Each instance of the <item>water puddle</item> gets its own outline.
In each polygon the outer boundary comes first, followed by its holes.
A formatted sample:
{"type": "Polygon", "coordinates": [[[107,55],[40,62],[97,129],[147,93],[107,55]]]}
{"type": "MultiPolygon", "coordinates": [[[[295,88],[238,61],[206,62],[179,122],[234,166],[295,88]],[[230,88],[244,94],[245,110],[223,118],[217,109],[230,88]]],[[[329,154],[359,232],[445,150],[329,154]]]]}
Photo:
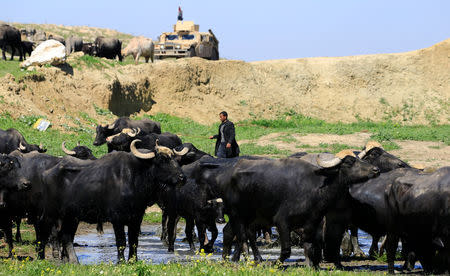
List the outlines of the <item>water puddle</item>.
{"type": "MultiPolygon", "coordinates": [[[[179,224],[179,229],[175,243],[175,253],[169,253],[166,246],[160,241],[160,225],[142,225],[141,230],[141,235],[139,236],[138,259],[154,263],[181,262],[186,262],[202,258],[190,251],[188,243],[181,241],[185,238],[184,229],[184,225],[179,224]]],[[[104,235],[97,234],[94,226],[83,233],[75,236],[76,252],[81,264],[117,263],[117,253],[114,233],[111,225],[104,225],[104,235]]],[[[218,260],[222,260],[222,250],[223,246],[222,242],[223,238],[222,231],[224,225],[218,225],[219,234],[215,244],[215,251],[209,259],[218,260]]],[[[259,247],[264,260],[274,261],[279,257],[280,251],[280,247],[271,248],[259,247]]],[[[372,239],[370,235],[360,230],[359,231],[359,241],[361,249],[368,255],[372,239]]],[[[291,257],[285,262],[292,263],[300,260],[304,260],[303,249],[293,246],[291,257]]],[[[383,265],[372,268],[362,265],[359,269],[370,270],[385,270],[388,266],[383,265]]],[[[416,269],[421,269],[420,265],[416,265],[416,269]]],[[[125,253],[127,258],[128,252],[128,247],[125,253]]],[[[198,249],[198,242],[195,244],[198,249]]]]}

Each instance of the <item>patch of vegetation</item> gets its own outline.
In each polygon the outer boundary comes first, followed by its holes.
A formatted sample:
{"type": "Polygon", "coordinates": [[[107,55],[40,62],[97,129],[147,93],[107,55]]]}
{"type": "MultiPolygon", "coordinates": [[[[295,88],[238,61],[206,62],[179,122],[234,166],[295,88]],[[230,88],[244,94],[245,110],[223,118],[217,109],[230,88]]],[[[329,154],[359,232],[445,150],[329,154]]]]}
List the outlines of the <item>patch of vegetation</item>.
{"type": "MultiPolygon", "coordinates": [[[[5,259],[0,262],[0,273],[7,275],[84,275],[90,276],[105,275],[300,275],[323,276],[332,274],[337,276],[346,275],[344,276],[355,275],[355,272],[337,271],[332,272],[325,270],[315,270],[311,268],[295,266],[270,265],[270,263],[256,264],[252,261],[238,263],[223,261],[215,261],[211,259],[212,254],[206,254],[202,252],[194,256],[187,256],[184,261],[176,262],[170,262],[166,264],[154,264],[150,261],[139,261],[132,263],[119,264],[105,263],[94,265],[59,264],[47,261],[13,260],[5,259]]],[[[366,272],[357,272],[357,275],[383,275],[380,273],[368,271],[366,272]]]]}
{"type": "Polygon", "coordinates": [[[272,145],[260,146],[255,143],[245,143],[240,146],[241,154],[242,155],[268,155],[285,156],[290,154],[290,151],[278,149],[276,146],[272,145]]]}
{"type": "Polygon", "coordinates": [[[145,213],[143,218],[143,222],[145,222],[151,224],[160,224],[162,220],[162,212],[148,212],[150,213],[145,213]]]}
{"type": "Polygon", "coordinates": [[[103,109],[99,107],[94,103],[93,106],[95,111],[98,115],[105,116],[112,116],[113,114],[110,110],[106,109],[103,109]]]}
{"type": "Polygon", "coordinates": [[[274,141],[281,141],[287,143],[293,143],[297,141],[296,137],[295,139],[291,134],[282,134],[284,135],[280,135],[280,136],[273,139],[271,140],[274,141]]]}
{"type": "MultiPolygon", "coordinates": [[[[32,116],[24,116],[16,120],[12,118],[10,114],[4,113],[0,115],[0,129],[14,128],[23,134],[28,143],[39,145],[42,141],[44,148],[47,148],[47,153],[52,155],[59,156],[65,155],[61,148],[62,141],[66,141],[67,147],[73,148],[78,142],[91,148],[95,156],[99,157],[105,154],[107,151],[106,145],[98,147],[92,146],[94,138],[94,128],[84,125],[80,122],[78,127],[70,127],[66,125],[66,132],[61,132],[50,127],[45,131],[40,131],[31,127],[38,118],[42,118],[42,116],[30,115],[32,116]]],[[[74,122],[77,120],[73,118],[74,122]]]]}
{"type": "Polygon", "coordinates": [[[382,122],[362,121],[348,124],[340,123],[328,123],[321,120],[297,114],[292,116],[286,121],[286,114],[279,118],[271,120],[267,119],[250,120],[242,121],[236,125],[240,126],[238,133],[243,129],[245,131],[252,129],[256,126],[263,127],[250,134],[244,134],[244,139],[254,139],[263,135],[275,132],[283,132],[303,134],[310,133],[322,133],[342,135],[345,134],[350,134],[363,131],[375,134],[371,138],[380,142],[391,141],[395,139],[402,140],[431,141],[441,141],[450,146],[450,125],[433,125],[429,126],[421,125],[404,125],[390,121],[382,122]]]}
{"type": "Polygon", "coordinates": [[[21,68],[20,67],[20,62],[17,57],[14,61],[6,60],[8,61],[0,60],[0,77],[3,77],[8,73],[14,76],[17,83],[22,77],[36,74],[36,71],[28,71],[21,68]]]}

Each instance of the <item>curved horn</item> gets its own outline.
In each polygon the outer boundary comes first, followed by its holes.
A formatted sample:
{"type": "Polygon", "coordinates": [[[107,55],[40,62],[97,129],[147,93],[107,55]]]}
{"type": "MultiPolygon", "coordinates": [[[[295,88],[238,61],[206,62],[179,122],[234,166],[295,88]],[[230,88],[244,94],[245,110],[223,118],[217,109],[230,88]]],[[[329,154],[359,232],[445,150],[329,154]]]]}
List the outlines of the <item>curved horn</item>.
{"type": "Polygon", "coordinates": [[[79,140],[77,143],[77,146],[80,146],[81,145],[79,140]]]}
{"type": "Polygon", "coordinates": [[[365,150],[361,151],[358,155],[358,158],[361,159],[365,156],[367,152],[365,151],[367,150],[365,150]]]}
{"type": "Polygon", "coordinates": [[[330,160],[325,161],[320,158],[320,153],[316,158],[317,164],[321,167],[326,168],[330,168],[335,166],[341,163],[343,161],[340,158],[336,157],[330,160]]]}
{"type": "Polygon", "coordinates": [[[66,155],[71,155],[71,156],[76,154],[76,152],[74,151],[68,150],[65,145],[65,141],[63,141],[61,147],[64,153],[68,154],[66,155]]]}
{"type": "Polygon", "coordinates": [[[132,132],[128,132],[127,135],[131,136],[129,137],[135,137],[138,133],[139,135],[140,129],[140,128],[135,129],[134,127],[132,130],[132,132]]]}
{"type": "Polygon", "coordinates": [[[115,125],[115,122],[110,125],[107,125],[108,129],[114,129],[115,125]]]}
{"type": "Polygon", "coordinates": [[[19,148],[17,148],[21,151],[27,150],[26,149],[26,147],[22,145],[21,141],[19,144],[19,148]]]}
{"type": "Polygon", "coordinates": [[[155,153],[154,152],[146,153],[146,154],[141,152],[137,149],[136,148],[135,143],[140,142],[142,141],[138,139],[134,140],[133,140],[130,146],[130,150],[132,154],[136,156],[137,158],[144,159],[151,159],[155,157],[155,153]]]}
{"type": "Polygon", "coordinates": [[[39,147],[41,149],[43,149],[43,145],[41,141],[39,147]]]}
{"type": "Polygon", "coordinates": [[[189,148],[187,147],[182,147],[184,148],[180,151],[175,150],[177,149],[173,149],[173,152],[177,155],[182,156],[186,154],[187,152],[188,154],[189,148]]]}

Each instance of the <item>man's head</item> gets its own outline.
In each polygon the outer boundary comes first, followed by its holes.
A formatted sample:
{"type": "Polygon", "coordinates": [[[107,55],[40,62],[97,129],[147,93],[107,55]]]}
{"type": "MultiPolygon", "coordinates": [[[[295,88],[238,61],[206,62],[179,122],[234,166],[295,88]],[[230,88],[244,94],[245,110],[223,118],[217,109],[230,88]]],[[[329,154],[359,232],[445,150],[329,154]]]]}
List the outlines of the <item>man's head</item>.
{"type": "Polygon", "coordinates": [[[219,117],[221,122],[225,122],[223,121],[227,120],[228,115],[226,111],[223,111],[219,113],[219,117]]]}

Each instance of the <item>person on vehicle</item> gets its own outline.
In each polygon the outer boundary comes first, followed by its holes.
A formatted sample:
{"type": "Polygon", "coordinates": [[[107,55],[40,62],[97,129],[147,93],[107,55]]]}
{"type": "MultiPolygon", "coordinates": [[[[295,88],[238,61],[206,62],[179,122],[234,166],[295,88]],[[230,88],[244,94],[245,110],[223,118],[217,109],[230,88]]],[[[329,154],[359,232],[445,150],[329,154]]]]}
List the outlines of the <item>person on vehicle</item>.
{"type": "Polygon", "coordinates": [[[215,149],[215,155],[220,158],[230,158],[239,156],[240,150],[235,138],[235,128],[233,123],[228,120],[228,115],[226,111],[219,112],[219,118],[221,122],[219,126],[219,130],[217,135],[211,136],[208,138],[213,139],[217,139],[215,149]]]}
{"type": "Polygon", "coordinates": [[[183,21],[183,13],[180,6],[179,5],[178,11],[178,15],[177,20],[179,21],[183,21]]]}

